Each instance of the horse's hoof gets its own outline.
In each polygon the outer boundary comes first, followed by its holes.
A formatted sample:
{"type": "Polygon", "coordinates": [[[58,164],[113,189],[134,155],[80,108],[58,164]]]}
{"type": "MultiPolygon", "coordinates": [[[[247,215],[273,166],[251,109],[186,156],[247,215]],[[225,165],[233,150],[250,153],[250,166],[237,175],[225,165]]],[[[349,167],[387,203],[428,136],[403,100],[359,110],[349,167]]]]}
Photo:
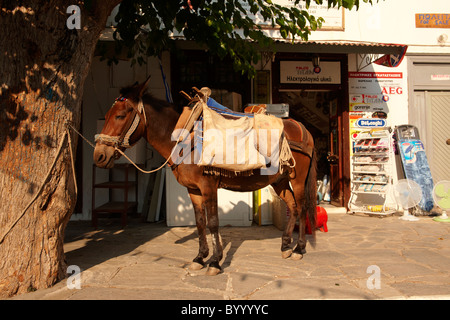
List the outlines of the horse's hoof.
{"type": "Polygon", "coordinates": [[[303,258],[303,254],[298,253],[294,252],[293,252],[290,258],[295,261],[301,260],[303,258]]]}
{"type": "Polygon", "coordinates": [[[221,272],[221,268],[211,267],[212,266],[208,267],[208,269],[206,273],[209,276],[214,276],[220,273],[221,272]]]}
{"type": "Polygon", "coordinates": [[[204,266],[204,265],[197,262],[192,262],[189,267],[190,270],[195,271],[200,270],[205,267],[204,266]]]}
{"type": "Polygon", "coordinates": [[[189,269],[194,271],[203,269],[204,267],[204,265],[197,262],[193,262],[189,265],[189,269]]]}
{"type": "Polygon", "coordinates": [[[289,250],[282,251],[282,258],[285,259],[289,258],[292,254],[293,250],[291,249],[287,249],[289,250]]]}

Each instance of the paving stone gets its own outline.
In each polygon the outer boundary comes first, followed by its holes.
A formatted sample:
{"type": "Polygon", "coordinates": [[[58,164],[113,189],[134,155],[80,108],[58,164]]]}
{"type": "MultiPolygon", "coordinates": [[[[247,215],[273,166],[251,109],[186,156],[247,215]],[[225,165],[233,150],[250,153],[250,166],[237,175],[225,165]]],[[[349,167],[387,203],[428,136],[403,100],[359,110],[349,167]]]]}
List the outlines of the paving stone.
{"type": "MultiPolygon", "coordinates": [[[[302,260],[282,259],[280,249],[282,232],[273,226],[225,227],[220,229],[224,248],[221,273],[213,277],[206,275],[206,268],[196,271],[189,270],[188,266],[198,252],[198,235],[195,227],[178,227],[170,228],[161,223],[144,223],[132,222],[123,230],[116,226],[108,225],[97,231],[92,230],[89,222],[70,222],[66,231],[65,251],[67,264],[81,267],[81,289],[69,289],[65,279],[51,288],[18,296],[13,299],[51,300],[116,299],[237,300],[357,299],[408,299],[422,298],[435,299],[450,298],[450,224],[433,222],[430,217],[421,217],[419,221],[404,221],[395,216],[382,218],[336,213],[328,216],[328,232],[317,232],[314,238],[308,234],[307,252],[302,260]],[[369,268],[379,268],[379,278],[380,288],[371,288],[370,283],[374,284],[376,272],[369,268]]],[[[212,254],[211,240],[208,235],[209,247],[212,254]]]]}

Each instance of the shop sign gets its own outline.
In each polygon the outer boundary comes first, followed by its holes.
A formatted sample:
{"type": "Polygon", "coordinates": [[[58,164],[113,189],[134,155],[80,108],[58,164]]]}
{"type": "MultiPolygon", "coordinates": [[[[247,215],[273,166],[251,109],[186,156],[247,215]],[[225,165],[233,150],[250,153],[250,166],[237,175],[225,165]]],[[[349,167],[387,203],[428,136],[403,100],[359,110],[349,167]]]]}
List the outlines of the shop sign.
{"type": "MultiPolygon", "coordinates": [[[[403,72],[380,72],[377,70],[392,70],[382,66],[374,65],[374,72],[348,72],[349,84],[349,129],[351,138],[355,138],[362,130],[380,129],[384,130],[392,122],[398,120],[393,118],[405,116],[398,111],[407,103],[406,84],[403,72]]],[[[354,152],[352,143],[350,149],[350,155],[354,152]]]]}
{"type": "Polygon", "coordinates": [[[450,14],[436,13],[419,13],[415,15],[416,28],[450,28],[450,14]]]}
{"type": "Polygon", "coordinates": [[[377,119],[365,118],[361,118],[356,121],[356,126],[360,127],[361,128],[378,128],[385,127],[386,125],[386,120],[384,119],[377,119]]]}
{"type": "Polygon", "coordinates": [[[340,62],[321,61],[319,67],[314,67],[311,61],[280,61],[280,83],[289,84],[340,84],[341,82],[340,62]]]}
{"type": "Polygon", "coordinates": [[[349,72],[349,89],[351,93],[373,93],[387,95],[399,95],[403,94],[403,72],[349,72]]]}
{"type": "Polygon", "coordinates": [[[372,112],[379,111],[388,112],[388,103],[390,103],[392,98],[396,96],[403,96],[404,91],[403,74],[402,72],[349,72],[350,111],[355,111],[372,112]]]}
{"type": "Polygon", "coordinates": [[[387,102],[389,99],[389,97],[385,95],[373,94],[354,94],[350,96],[351,98],[351,103],[371,103],[369,104],[387,102]]]}
{"type": "Polygon", "coordinates": [[[399,79],[403,78],[403,73],[401,72],[349,72],[349,77],[352,78],[368,78],[375,79],[379,78],[394,79],[399,79]]]}
{"type": "Polygon", "coordinates": [[[367,112],[384,111],[388,109],[386,104],[389,100],[389,96],[382,94],[350,94],[350,111],[363,111],[367,112]]]}

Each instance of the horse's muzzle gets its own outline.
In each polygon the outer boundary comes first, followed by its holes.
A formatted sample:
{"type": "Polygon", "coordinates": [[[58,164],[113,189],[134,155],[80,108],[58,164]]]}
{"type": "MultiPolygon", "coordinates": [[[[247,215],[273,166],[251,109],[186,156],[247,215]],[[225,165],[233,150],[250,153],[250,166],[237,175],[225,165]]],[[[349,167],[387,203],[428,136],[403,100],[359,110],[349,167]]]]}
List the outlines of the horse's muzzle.
{"type": "Polygon", "coordinates": [[[94,150],[93,157],[94,163],[97,167],[104,168],[112,168],[114,165],[114,161],[117,157],[117,153],[114,147],[103,144],[101,144],[97,143],[95,148],[94,150]]]}

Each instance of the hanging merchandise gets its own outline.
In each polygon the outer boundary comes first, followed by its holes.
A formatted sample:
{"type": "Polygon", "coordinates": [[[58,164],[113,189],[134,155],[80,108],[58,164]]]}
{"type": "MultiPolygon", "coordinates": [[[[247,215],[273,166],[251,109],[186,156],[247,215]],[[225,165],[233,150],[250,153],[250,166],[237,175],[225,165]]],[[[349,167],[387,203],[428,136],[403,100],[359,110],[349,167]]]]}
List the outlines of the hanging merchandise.
{"type": "Polygon", "coordinates": [[[323,196],[323,201],[327,201],[328,202],[331,200],[330,195],[330,187],[329,180],[327,175],[324,175],[323,181],[322,184],[322,190],[321,192],[323,196]]]}
{"type": "Polygon", "coordinates": [[[323,185],[323,181],[321,180],[317,180],[317,203],[320,203],[323,199],[323,193],[322,189],[323,185]]]}

